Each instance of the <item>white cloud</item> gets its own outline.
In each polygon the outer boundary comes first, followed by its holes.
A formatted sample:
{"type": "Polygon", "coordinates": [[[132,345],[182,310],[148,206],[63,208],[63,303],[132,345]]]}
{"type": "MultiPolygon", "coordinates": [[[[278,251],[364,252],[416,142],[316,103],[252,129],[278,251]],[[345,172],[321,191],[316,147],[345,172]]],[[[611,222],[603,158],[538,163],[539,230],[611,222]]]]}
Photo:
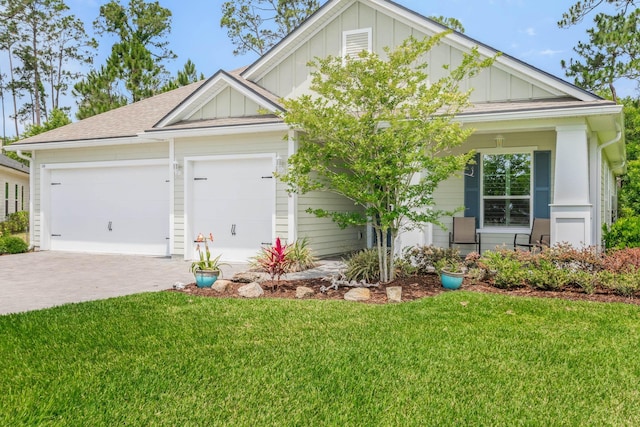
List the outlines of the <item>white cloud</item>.
{"type": "Polygon", "coordinates": [[[554,56],[563,52],[562,50],[558,50],[546,49],[539,52],[538,53],[539,55],[546,56],[554,56]]]}
{"type": "Polygon", "coordinates": [[[529,27],[523,31],[526,35],[531,36],[536,36],[536,32],[534,28],[533,27],[529,27]]]}

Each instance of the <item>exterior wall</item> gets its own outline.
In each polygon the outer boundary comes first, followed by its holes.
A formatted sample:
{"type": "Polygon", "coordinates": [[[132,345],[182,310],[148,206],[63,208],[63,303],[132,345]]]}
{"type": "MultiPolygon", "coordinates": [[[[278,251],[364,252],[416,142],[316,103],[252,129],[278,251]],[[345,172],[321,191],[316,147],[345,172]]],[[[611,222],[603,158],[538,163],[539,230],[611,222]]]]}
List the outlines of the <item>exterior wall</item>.
{"type": "Polygon", "coordinates": [[[319,208],[348,212],[354,210],[353,202],[336,194],[323,192],[312,192],[298,197],[298,238],[307,238],[316,256],[323,257],[345,253],[366,248],[366,227],[349,227],[341,230],[330,218],[318,218],[314,215],[306,212],[308,208],[314,209],[319,208]]]}
{"type": "Polygon", "coordinates": [[[4,221],[8,215],[20,211],[29,211],[29,174],[18,171],[11,168],[0,166],[0,221],[4,221]],[[16,185],[18,193],[16,198],[16,185]]]}
{"type": "MultiPolygon", "coordinates": [[[[504,139],[503,148],[532,147],[536,150],[552,150],[552,163],[554,158],[555,144],[555,132],[544,131],[540,132],[502,133],[504,139]]],[[[434,194],[434,199],[438,209],[450,211],[464,207],[464,181],[461,175],[452,177],[440,184],[434,194]]],[[[482,233],[482,251],[505,245],[509,248],[513,246],[514,231],[496,233],[482,233]]],[[[482,152],[483,149],[496,149],[495,134],[475,134],[460,148],[466,150],[476,150],[482,152]]],[[[449,231],[452,224],[452,217],[445,217],[441,219],[446,228],[445,230],[437,226],[433,226],[432,241],[435,246],[442,247],[448,247],[449,231]]],[[[459,247],[463,253],[474,250],[472,244],[459,247]]],[[[552,173],[551,189],[553,188],[554,178],[552,173]]],[[[455,216],[464,216],[461,211],[455,216]]],[[[529,232],[524,228],[521,232],[529,232]]],[[[553,200],[553,193],[550,199],[553,200]]]]}
{"type": "MultiPolygon", "coordinates": [[[[175,160],[178,165],[184,165],[184,157],[190,157],[224,155],[240,155],[273,153],[286,161],[288,145],[282,133],[271,133],[269,134],[249,134],[233,136],[222,136],[180,139],[175,139],[175,160]]],[[[185,255],[184,243],[185,239],[185,192],[183,176],[177,176],[174,182],[174,194],[175,198],[174,213],[174,244],[173,255],[185,255]]],[[[277,180],[276,187],[276,207],[275,230],[276,236],[280,237],[286,241],[288,237],[288,196],[285,185],[277,180]]],[[[260,249],[256,247],[256,253],[260,249]]]]}
{"type": "Polygon", "coordinates": [[[229,87],[227,87],[220,92],[216,97],[193,114],[187,119],[188,121],[218,118],[254,116],[259,114],[259,106],[254,101],[248,100],[245,96],[229,87]]]}
{"type": "MultiPolygon", "coordinates": [[[[372,50],[384,57],[383,47],[396,47],[411,35],[419,39],[432,35],[417,30],[402,22],[372,8],[356,2],[344,10],[342,14],[325,24],[323,28],[301,44],[287,57],[272,69],[256,80],[258,84],[283,97],[296,97],[307,92],[310,82],[309,75],[310,69],[305,65],[316,57],[342,56],[342,35],[344,31],[372,28],[372,50]]],[[[462,85],[462,91],[474,87],[471,97],[471,102],[480,102],[550,98],[558,95],[529,83],[526,76],[517,76],[506,71],[497,64],[462,85]]],[[[432,81],[442,78],[447,72],[442,66],[456,67],[462,59],[462,50],[445,44],[433,48],[426,59],[430,66],[428,72],[432,81]]]]}
{"type": "Polygon", "coordinates": [[[40,236],[41,230],[41,210],[42,190],[40,187],[41,170],[43,165],[52,164],[82,162],[94,162],[151,159],[164,159],[169,157],[168,143],[153,143],[151,144],[139,144],[123,146],[113,146],[77,149],[68,149],[44,150],[38,151],[34,164],[34,175],[31,177],[34,181],[35,195],[34,193],[32,218],[33,226],[33,245],[39,248],[41,240],[40,236]]]}
{"type": "MultiPolygon", "coordinates": [[[[601,189],[600,206],[600,212],[602,224],[609,226],[617,219],[617,182],[616,178],[612,172],[606,159],[602,158],[601,161],[602,179],[599,184],[601,189]]],[[[602,237],[602,231],[598,232],[599,237],[598,241],[593,243],[599,244],[602,237]]]]}

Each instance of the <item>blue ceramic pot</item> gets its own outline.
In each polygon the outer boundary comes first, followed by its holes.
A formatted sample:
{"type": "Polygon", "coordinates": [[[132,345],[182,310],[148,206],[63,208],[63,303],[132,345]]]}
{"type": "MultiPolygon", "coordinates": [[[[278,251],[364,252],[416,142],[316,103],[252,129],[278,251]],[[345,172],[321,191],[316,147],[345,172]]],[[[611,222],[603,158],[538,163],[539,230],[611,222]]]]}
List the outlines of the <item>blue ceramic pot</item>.
{"type": "Polygon", "coordinates": [[[460,288],[462,284],[464,277],[464,273],[457,273],[449,272],[443,269],[440,274],[441,281],[442,285],[445,289],[455,290],[460,288]]]}
{"type": "Polygon", "coordinates": [[[210,270],[197,270],[194,274],[196,282],[197,287],[202,288],[207,288],[211,287],[218,277],[220,273],[219,269],[214,271],[210,270]]]}

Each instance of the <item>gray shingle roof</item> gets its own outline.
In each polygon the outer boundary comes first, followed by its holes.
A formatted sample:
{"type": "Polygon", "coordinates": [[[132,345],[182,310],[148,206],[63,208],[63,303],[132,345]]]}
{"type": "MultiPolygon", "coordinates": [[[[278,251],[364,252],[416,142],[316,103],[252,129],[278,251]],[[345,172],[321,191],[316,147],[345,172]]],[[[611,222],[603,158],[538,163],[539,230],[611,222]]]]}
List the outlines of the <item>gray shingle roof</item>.
{"type": "Polygon", "coordinates": [[[0,154],[0,166],[2,166],[19,171],[25,173],[29,174],[29,167],[13,159],[6,156],[7,155],[0,154]]]}
{"type": "Polygon", "coordinates": [[[38,135],[19,141],[19,144],[24,144],[104,139],[126,137],[135,137],[139,133],[152,128],[160,120],[200,87],[205,81],[198,82],[127,105],[38,135]]]}

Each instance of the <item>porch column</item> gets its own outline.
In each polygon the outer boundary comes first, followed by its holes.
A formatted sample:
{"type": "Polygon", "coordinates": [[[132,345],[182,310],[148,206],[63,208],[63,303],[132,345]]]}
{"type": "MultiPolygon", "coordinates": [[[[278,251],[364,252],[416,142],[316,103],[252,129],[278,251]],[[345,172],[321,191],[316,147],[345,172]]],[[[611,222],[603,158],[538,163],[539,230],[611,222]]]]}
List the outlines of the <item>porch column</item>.
{"type": "Polygon", "coordinates": [[[590,197],[589,155],[588,144],[588,130],[585,124],[568,126],[558,126],[556,130],[557,134],[555,155],[554,192],[553,202],[551,206],[551,244],[567,242],[576,247],[592,245],[592,206],[590,197]]]}

